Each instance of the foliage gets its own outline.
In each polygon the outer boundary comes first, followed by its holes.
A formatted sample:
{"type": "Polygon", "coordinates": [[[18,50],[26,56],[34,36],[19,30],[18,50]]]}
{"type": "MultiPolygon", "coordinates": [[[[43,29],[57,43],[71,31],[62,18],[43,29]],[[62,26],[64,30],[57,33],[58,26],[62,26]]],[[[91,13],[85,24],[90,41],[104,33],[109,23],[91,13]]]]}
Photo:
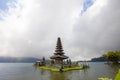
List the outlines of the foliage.
{"type": "Polygon", "coordinates": [[[54,64],[54,59],[52,59],[50,60],[51,64],[54,64]]]}
{"type": "Polygon", "coordinates": [[[81,65],[83,69],[88,68],[90,67],[88,63],[86,62],[88,61],[84,61],[81,65]]]}
{"type": "Polygon", "coordinates": [[[88,68],[89,68],[89,65],[87,65],[83,64],[82,67],[83,69],[88,68]]]}
{"type": "Polygon", "coordinates": [[[120,68],[119,71],[116,76],[115,79],[116,80],[120,80],[120,68]]]}
{"type": "Polygon", "coordinates": [[[103,57],[104,57],[109,61],[113,62],[114,63],[118,63],[118,62],[120,59],[120,51],[109,51],[109,52],[103,55],[103,57]]]}
{"type": "Polygon", "coordinates": [[[40,66],[39,68],[47,70],[55,71],[59,71],[59,69],[55,67],[44,66],[40,66]]]}
{"type": "Polygon", "coordinates": [[[113,80],[110,78],[98,78],[98,80],[113,80]]]}
{"type": "Polygon", "coordinates": [[[80,66],[75,66],[73,67],[67,68],[63,68],[63,71],[68,71],[73,70],[77,70],[84,69],[80,66]]]}

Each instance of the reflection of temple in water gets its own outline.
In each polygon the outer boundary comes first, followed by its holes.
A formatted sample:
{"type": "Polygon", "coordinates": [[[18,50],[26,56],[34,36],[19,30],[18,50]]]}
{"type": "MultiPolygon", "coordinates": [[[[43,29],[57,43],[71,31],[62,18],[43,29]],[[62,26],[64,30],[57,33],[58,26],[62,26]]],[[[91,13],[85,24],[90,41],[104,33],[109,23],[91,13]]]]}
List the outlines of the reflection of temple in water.
{"type": "Polygon", "coordinates": [[[66,75],[66,73],[53,72],[50,72],[50,80],[69,80],[66,75]]]}

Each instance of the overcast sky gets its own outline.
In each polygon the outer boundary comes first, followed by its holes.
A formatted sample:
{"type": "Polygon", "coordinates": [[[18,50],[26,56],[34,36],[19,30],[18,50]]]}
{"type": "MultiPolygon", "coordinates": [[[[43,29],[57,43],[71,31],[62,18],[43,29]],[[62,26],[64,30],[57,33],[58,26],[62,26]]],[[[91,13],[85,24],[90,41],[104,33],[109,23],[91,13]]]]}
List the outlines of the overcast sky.
{"type": "Polygon", "coordinates": [[[22,56],[35,57],[40,58],[44,56],[48,58],[53,54],[56,46],[56,42],[58,37],[61,37],[62,42],[64,51],[72,60],[87,60],[96,57],[102,56],[105,52],[113,50],[117,50],[120,51],[120,4],[119,6],[120,0],[0,0],[0,56],[5,56],[24,57],[22,56]]]}

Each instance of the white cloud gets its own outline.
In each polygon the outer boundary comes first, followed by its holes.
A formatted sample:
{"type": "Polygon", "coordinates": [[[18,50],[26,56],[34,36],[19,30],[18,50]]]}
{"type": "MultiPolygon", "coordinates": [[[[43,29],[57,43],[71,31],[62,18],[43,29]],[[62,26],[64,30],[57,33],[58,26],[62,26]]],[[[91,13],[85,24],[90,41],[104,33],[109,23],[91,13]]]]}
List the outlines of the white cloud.
{"type": "Polygon", "coordinates": [[[119,50],[119,44],[118,44],[120,40],[118,36],[116,36],[120,34],[119,31],[119,12],[119,7],[118,0],[112,2],[107,0],[96,0],[96,1],[93,6],[91,6],[81,17],[80,13],[82,6],[83,0],[62,0],[58,1],[54,0],[18,0],[15,4],[16,7],[10,7],[7,13],[4,13],[4,16],[0,15],[4,19],[0,21],[0,56],[27,56],[40,57],[44,56],[48,57],[53,54],[56,44],[57,37],[62,37],[63,47],[67,55],[71,58],[75,60],[84,59],[89,59],[89,58],[102,55],[103,52],[109,50],[119,50]]]}
{"type": "Polygon", "coordinates": [[[93,57],[102,55],[105,52],[111,50],[120,50],[120,40],[119,36],[120,34],[119,29],[120,31],[120,25],[119,20],[120,22],[120,17],[119,12],[120,14],[119,4],[119,0],[114,1],[104,0],[96,0],[96,1],[92,7],[90,7],[88,11],[78,18],[78,20],[75,26],[74,31],[75,46],[79,47],[80,51],[78,51],[84,54],[84,51],[81,51],[81,49],[85,48],[85,52],[86,50],[87,52],[88,50],[87,55],[83,56],[87,58],[89,57],[93,57]]]}
{"type": "Polygon", "coordinates": [[[51,53],[53,52],[56,45],[56,40],[59,36],[63,38],[65,43],[66,42],[70,42],[68,40],[71,38],[72,26],[74,24],[76,17],[79,13],[79,9],[81,2],[82,1],[73,1],[63,0],[59,1],[53,0],[52,1],[46,0],[20,0],[15,4],[16,6],[16,8],[14,8],[10,7],[8,13],[4,14],[8,16],[1,16],[5,19],[1,21],[0,22],[0,26],[4,26],[0,28],[1,36],[2,36],[0,39],[3,40],[2,45],[0,45],[1,49],[1,56],[11,55],[12,56],[42,56],[44,55],[48,57],[53,54],[51,53]],[[6,50],[8,51],[6,52],[2,52],[6,50]],[[5,46],[5,48],[2,47],[5,46]]]}

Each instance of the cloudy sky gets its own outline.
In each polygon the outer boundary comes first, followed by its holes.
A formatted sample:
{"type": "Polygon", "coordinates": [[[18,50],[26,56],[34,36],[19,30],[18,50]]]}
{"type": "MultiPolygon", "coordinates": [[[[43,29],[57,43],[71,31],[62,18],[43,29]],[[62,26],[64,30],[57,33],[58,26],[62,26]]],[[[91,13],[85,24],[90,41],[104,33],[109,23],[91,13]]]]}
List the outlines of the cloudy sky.
{"type": "Polygon", "coordinates": [[[100,56],[106,52],[112,50],[116,50],[120,51],[120,4],[119,6],[120,0],[0,0],[0,56],[4,56],[21,57],[25,56],[34,57],[38,57],[40,58],[44,56],[48,58],[52,55],[53,55],[55,49],[56,43],[58,37],[61,37],[62,42],[64,50],[65,53],[73,60],[85,60],[100,56]]]}

